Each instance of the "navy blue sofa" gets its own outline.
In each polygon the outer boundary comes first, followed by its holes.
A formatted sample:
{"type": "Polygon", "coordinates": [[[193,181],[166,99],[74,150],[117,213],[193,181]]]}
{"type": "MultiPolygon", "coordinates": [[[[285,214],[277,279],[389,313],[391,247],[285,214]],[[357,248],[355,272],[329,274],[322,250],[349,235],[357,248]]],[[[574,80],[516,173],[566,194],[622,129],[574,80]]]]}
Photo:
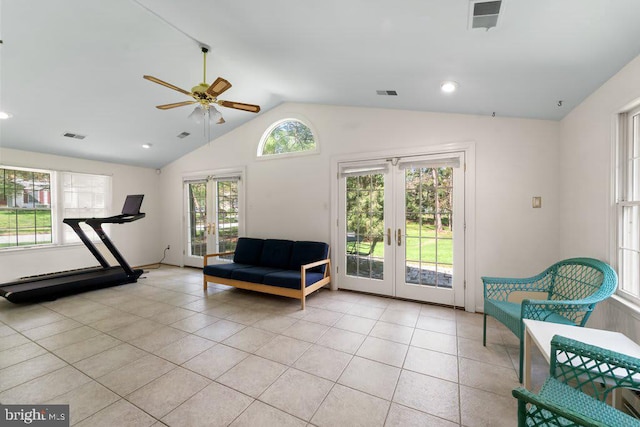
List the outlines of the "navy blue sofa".
{"type": "Polygon", "coordinates": [[[203,283],[205,291],[209,282],[222,284],[250,290],[294,298],[301,300],[302,309],[305,309],[305,299],[307,295],[330,283],[330,270],[329,245],[323,242],[297,241],[274,239],[261,239],[242,237],[238,239],[236,251],[210,254],[205,255],[203,271],[204,276],[203,283]],[[213,258],[233,254],[233,262],[218,263],[209,265],[209,260],[213,258]]]}

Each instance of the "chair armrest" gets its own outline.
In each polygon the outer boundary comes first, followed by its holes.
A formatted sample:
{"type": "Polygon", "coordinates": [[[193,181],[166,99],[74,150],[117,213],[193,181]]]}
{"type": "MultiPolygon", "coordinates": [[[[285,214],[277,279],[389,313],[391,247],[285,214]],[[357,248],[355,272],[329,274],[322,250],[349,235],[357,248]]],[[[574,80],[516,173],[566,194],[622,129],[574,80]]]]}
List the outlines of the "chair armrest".
{"type": "MultiPolygon", "coordinates": [[[[526,415],[526,404],[531,404],[536,406],[536,412],[544,410],[573,422],[580,426],[593,427],[607,427],[607,424],[588,418],[581,414],[575,412],[568,408],[560,406],[550,400],[535,394],[523,388],[520,387],[513,390],[512,394],[518,401],[518,409],[519,425],[526,426],[527,424],[524,418],[526,415]]],[[[543,417],[543,419],[548,419],[548,417],[543,417]]]]}
{"type": "Polygon", "coordinates": [[[583,326],[583,323],[586,322],[585,314],[591,312],[596,304],[592,301],[588,300],[536,300],[524,299],[521,304],[521,318],[545,321],[550,315],[555,313],[564,317],[578,325],[583,326]]]}
{"type": "Polygon", "coordinates": [[[205,268],[208,264],[208,259],[211,258],[226,255],[230,255],[235,253],[235,251],[226,251],[228,252],[215,253],[209,254],[205,254],[203,260],[205,268]]]}
{"type": "Polygon", "coordinates": [[[587,393],[593,393],[600,401],[605,401],[610,391],[618,387],[640,389],[640,359],[561,336],[555,335],[551,342],[551,374],[560,381],[566,382],[571,381],[577,381],[577,388],[587,393]],[[605,389],[601,386],[606,383],[605,389]]]}
{"type": "Polygon", "coordinates": [[[484,298],[503,301],[507,300],[510,293],[518,291],[539,292],[548,292],[551,284],[550,274],[546,271],[538,275],[528,278],[511,278],[489,277],[483,276],[482,278],[484,289],[484,298]]]}

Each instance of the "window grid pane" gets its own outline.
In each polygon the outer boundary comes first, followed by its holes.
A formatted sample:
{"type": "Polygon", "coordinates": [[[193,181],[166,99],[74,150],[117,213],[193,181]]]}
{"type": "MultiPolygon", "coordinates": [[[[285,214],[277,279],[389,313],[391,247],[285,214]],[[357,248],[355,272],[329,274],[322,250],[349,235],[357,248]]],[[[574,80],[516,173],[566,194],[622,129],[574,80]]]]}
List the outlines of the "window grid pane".
{"type": "MultiPolygon", "coordinates": [[[[62,174],[63,214],[63,218],[74,218],[105,217],[109,215],[107,211],[107,201],[110,197],[110,186],[111,178],[107,176],[65,172],[62,174]]],[[[63,239],[64,243],[73,243],[80,242],[79,238],[73,230],[69,227],[63,228],[63,239]]],[[[79,224],[90,239],[96,241],[100,240],[96,233],[90,227],[85,224],[79,224]]],[[[109,226],[108,224],[102,227],[107,231],[109,226]]]]}
{"type": "Polygon", "coordinates": [[[405,254],[405,282],[409,283],[437,287],[451,288],[453,269],[452,260],[453,248],[452,219],[453,183],[453,168],[449,167],[433,168],[423,168],[417,167],[405,169],[405,231],[406,235],[405,254]]]}
{"type": "Polygon", "coordinates": [[[0,248],[7,247],[38,245],[52,243],[51,204],[51,174],[46,172],[7,169],[1,168],[0,173],[0,248]]]}
{"type": "Polygon", "coordinates": [[[308,151],[312,151],[316,149],[316,142],[313,134],[310,128],[301,121],[293,119],[288,119],[275,124],[262,140],[260,145],[261,151],[257,154],[260,156],[265,156],[308,151]]]}
{"type": "Polygon", "coordinates": [[[347,192],[346,197],[346,222],[347,226],[346,241],[346,263],[347,275],[363,278],[383,280],[384,276],[384,180],[384,174],[372,174],[368,175],[346,177],[347,192]]]}
{"type": "MultiPolygon", "coordinates": [[[[234,251],[236,247],[239,233],[239,221],[238,184],[238,180],[231,180],[229,181],[217,181],[217,188],[218,196],[217,205],[218,227],[218,252],[234,251]]],[[[228,259],[233,259],[233,255],[227,255],[219,258],[228,259]]]]}
{"type": "Polygon", "coordinates": [[[207,220],[206,215],[206,182],[199,182],[197,183],[188,183],[189,191],[188,214],[189,226],[188,247],[190,256],[203,256],[207,253],[206,242],[206,224],[207,220]]]}
{"type": "Polygon", "coordinates": [[[620,140],[620,151],[627,157],[620,160],[623,162],[618,181],[620,192],[618,223],[618,261],[619,287],[623,296],[628,295],[635,298],[640,298],[640,108],[626,115],[628,121],[624,125],[629,130],[626,136],[620,140]]]}

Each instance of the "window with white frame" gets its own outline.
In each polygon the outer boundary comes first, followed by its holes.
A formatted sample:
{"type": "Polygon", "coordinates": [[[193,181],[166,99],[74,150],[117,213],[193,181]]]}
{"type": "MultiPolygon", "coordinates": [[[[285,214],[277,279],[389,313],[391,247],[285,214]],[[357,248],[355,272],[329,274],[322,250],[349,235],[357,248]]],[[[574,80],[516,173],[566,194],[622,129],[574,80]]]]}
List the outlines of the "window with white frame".
{"type": "Polygon", "coordinates": [[[266,157],[286,155],[306,154],[318,151],[317,142],[313,132],[309,126],[301,120],[296,118],[287,118],[273,123],[264,133],[259,144],[257,152],[258,157],[266,157]]]}
{"type": "MultiPolygon", "coordinates": [[[[23,247],[37,247],[45,245],[74,243],[79,241],[73,230],[62,222],[63,217],[100,217],[107,216],[109,207],[107,202],[111,196],[111,180],[110,176],[0,166],[0,249],[23,247]]],[[[87,229],[89,237],[95,240],[99,239],[92,230],[87,229]]]]}
{"type": "Polygon", "coordinates": [[[20,168],[0,168],[0,248],[51,244],[53,240],[51,199],[52,181],[52,175],[50,171],[24,169],[20,168]]]}
{"type": "MultiPolygon", "coordinates": [[[[110,198],[110,176],[67,172],[63,172],[61,181],[62,195],[62,207],[61,212],[63,218],[95,217],[104,217],[109,216],[107,202],[110,198]]],[[[65,225],[63,237],[63,243],[68,243],[81,242],[76,233],[69,227],[65,225]]],[[[97,234],[88,226],[81,224],[88,237],[93,240],[99,240],[97,234]]],[[[103,226],[106,232],[108,229],[108,223],[103,226]]]]}
{"type": "Polygon", "coordinates": [[[619,141],[617,153],[617,262],[619,280],[618,294],[640,304],[640,106],[620,115],[619,122],[619,141]]]}

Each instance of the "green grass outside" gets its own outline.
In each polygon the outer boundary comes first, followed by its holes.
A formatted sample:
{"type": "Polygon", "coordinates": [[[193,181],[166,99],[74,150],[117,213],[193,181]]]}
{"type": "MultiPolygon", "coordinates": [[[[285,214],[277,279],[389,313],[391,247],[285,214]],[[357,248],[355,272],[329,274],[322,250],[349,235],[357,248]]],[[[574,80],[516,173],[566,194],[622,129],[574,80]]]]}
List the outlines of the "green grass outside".
{"type": "MultiPolygon", "coordinates": [[[[406,235],[404,240],[407,261],[412,262],[435,263],[436,261],[441,264],[453,264],[453,249],[452,232],[446,229],[438,234],[438,240],[435,239],[436,235],[435,227],[431,225],[423,224],[421,234],[419,224],[414,222],[409,222],[406,227],[406,235]],[[436,241],[437,243],[437,259],[436,256],[436,241]]],[[[384,253],[385,242],[378,242],[373,251],[372,256],[382,258],[384,253]]],[[[368,253],[370,248],[370,242],[362,241],[359,246],[359,253],[364,254],[368,253]]]]}
{"type": "Polygon", "coordinates": [[[16,210],[10,209],[0,209],[0,233],[6,230],[15,230],[17,224],[17,228],[21,230],[26,229],[31,229],[31,234],[34,229],[46,229],[46,232],[50,232],[51,228],[51,214],[50,210],[46,210],[20,209],[16,210]]]}
{"type": "MultiPolygon", "coordinates": [[[[20,209],[16,210],[10,209],[2,209],[0,212],[0,236],[13,236],[15,240],[16,231],[19,236],[33,236],[37,234],[52,234],[51,219],[51,212],[48,210],[20,209]]],[[[13,241],[10,243],[0,243],[0,248],[6,247],[27,246],[51,243],[50,241],[45,242],[41,241],[36,243],[32,238],[30,241],[22,241],[17,244],[13,241]]]]}

